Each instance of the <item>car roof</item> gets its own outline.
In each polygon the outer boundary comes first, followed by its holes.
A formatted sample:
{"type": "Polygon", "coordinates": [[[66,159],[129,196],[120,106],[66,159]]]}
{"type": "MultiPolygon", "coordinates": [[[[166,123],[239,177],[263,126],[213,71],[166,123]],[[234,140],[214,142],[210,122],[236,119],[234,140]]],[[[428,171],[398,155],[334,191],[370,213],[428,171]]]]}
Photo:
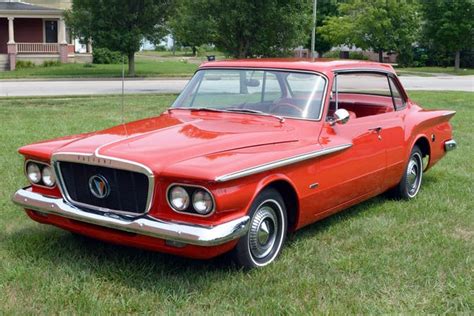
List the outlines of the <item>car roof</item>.
{"type": "Polygon", "coordinates": [[[326,74],[331,72],[347,70],[370,70],[396,73],[391,65],[376,62],[355,60],[339,59],[328,59],[324,58],[310,59],[290,58],[284,59],[270,58],[262,59],[244,59],[228,60],[212,61],[203,63],[199,68],[225,68],[229,67],[244,68],[270,68],[321,72],[326,74]]]}

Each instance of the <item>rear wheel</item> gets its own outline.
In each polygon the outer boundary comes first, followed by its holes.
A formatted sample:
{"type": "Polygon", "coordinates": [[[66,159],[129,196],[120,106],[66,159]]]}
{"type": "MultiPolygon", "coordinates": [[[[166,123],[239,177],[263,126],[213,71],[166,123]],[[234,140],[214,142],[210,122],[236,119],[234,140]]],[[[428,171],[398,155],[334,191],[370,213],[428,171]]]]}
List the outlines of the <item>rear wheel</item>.
{"type": "Polygon", "coordinates": [[[240,239],[234,251],[234,256],[238,264],[244,267],[249,268],[261,267],[269,264],[274,261],[281,251],[287,232],[287,220],[285,204],[280,194],[275,189],[266,189],[258,195],[252,204],[250,212],[250,228],[246,235],[240,239]]]}
{"type": "Polygon", "coordinates": [[[406,167],[405,172],[398,186],[394,189],[394,193],[396,197],[404,199],[411,199],[415,197],[418,193],[420,189],[422,183],[423,169],[423,164],[422,153],[418,146],[414,146],[409,159],[406,167]]]}

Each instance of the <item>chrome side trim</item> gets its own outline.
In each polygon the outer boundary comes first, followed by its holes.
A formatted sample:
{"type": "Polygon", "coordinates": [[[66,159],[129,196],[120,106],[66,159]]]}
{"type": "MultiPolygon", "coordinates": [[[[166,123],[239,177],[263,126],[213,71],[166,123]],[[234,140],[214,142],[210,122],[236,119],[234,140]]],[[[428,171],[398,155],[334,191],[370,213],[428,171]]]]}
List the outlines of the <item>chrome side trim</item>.
{"type": "Polygon", "coordinates": [[[215,178],[215,182],[224,182],[248,176],[266,171],[277,168],[300,162],[322,156],[327,155],[347,149],[353,146],[350,144],[344,144],[341,145],[316,151],[295,156],[288,158],[282,159],[268,163],[227,174],[215,178]]]}
{"type": "Polygon", "coordinates": [[[96,225],[139,234],[167,240],[175,241],[200,246],[214,246],[226,243],[242,236],[248,231],[250,218],[246,216],[215,226],[198,225],[166,221],[160,220],[147,215],[140,216],[139,218],[131,219],[113,214],[106,213],[102,214],[93,213],[84,211],[64,201],[63,199],[54,197],[48,197],[41,194],[32,192],[30,188],[25,188],[17,191],[12,198],[13,202],[27,209],[34,210],[48,214],[52,214],[71,219],[96,225]]]}
{"type": "Polygon", "coordinates": [[[70,152],[61,152],[53,154],[51,160],[60,190],[65,200],[72,204],[94,210],[105,212],[113,212],[126,215],[136,216],[141,214],[127,212],[122,210],[112,210],[82,203],[74,201],[68,194],[60,169],[60,162],[71,162],[118,169],[136,172],[145,174],[148,178],[149,184],[145,213],[148,213],[151,209],[154,196],[155,178],[151,169],[139,163],[131,161],[100,155],[96,149],[95,154],[70,152]]]}
{"type": "Polygon", "coordinates": [[[445,141],[444,146],[446,152],[452,151],[453,150],[457,148],[457,144],[455,140],[447,140],[449,141],[445,141]]]}
{"type": "Polygon", "coordinates": [[[451,116],[456,114],[456,111],[447,111],[447,112],[442,115],[444,116],[451,116]]]}

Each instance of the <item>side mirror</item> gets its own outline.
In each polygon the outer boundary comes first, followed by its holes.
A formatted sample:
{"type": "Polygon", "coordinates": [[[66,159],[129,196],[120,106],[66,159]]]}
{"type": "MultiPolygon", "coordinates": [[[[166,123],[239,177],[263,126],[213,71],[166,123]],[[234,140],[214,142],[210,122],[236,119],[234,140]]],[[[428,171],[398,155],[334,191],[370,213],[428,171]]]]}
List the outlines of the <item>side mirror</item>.
{"type": "Polygon", "coordinates": [[[338,109],[334,114],[334,119],[331,123],[331,125],[335,125],[336,123],[341,124],[346,124],[349,120],[350,116],[349,112],[345,109],[338,109]]]}

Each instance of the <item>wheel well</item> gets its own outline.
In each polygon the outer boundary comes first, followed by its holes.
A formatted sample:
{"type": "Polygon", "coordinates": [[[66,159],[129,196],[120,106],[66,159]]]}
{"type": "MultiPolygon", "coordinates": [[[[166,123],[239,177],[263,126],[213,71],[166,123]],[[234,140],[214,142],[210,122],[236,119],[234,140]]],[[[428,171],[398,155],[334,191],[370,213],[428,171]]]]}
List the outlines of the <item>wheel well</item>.
{"type": "Polygon", "coordinates": [[[287,212],[288,226],[288,230],[291,231],[295,229],[297,223],[299,212],[299,208],[298,197],[296,192],[292,185],[286,181],[282,180],[278,180],[269,184],[267,187],[275,188],[281,195],[284,201],[287,212]]]}
{"type": "Polygon", "coordinates": [[[430,148],[430,144],[427,138],[423,137],[421,137],[416,141],[415,145],[418,146],[422,153],[422,157],[424,161],[425,162],[423,162],[425,170],[428,166],[429,162],[429,160],[425,160],[424,158],[429,158],[430,156],[431,149],[430,148]]]}
{"type": "Polygon", "coordinates": [[[417,145],[420,149],[422,153],[423,157],[431,155],[430,154],[430,146],[429,142],[426,137],[421,137],[416,141],[415,145],[417,145]]]}

